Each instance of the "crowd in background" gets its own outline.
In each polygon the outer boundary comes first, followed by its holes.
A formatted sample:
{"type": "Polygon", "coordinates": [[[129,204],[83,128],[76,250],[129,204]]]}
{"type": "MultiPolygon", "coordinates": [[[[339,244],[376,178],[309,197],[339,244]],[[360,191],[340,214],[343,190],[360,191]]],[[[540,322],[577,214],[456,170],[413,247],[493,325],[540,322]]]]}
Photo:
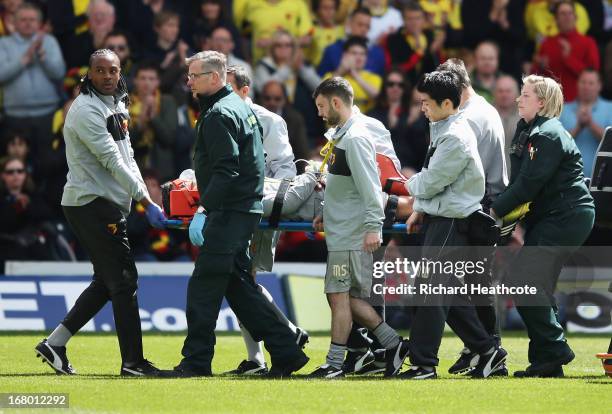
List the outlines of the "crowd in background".
{"type": "MultiPolygon", "coordinates": [[[[135,156],[153,200],[161,205],[160,183],[176,178],[185,169],[190,168],[197,106],[186,85],[185,58],[200,50],[215,50],[227,55],[229,65],[243,65],[253,77],[252,99],[285,118],[295,159],[318,159],[325,129],[310,95],[323,78],[345,76],[355,91],[355,103],[361,111],[382,121],[391,132],[393,143],[407,177],[421,170],[429,140],[428,122],[420,111],[420,103],[413,87],[421,75],[451,57],[461,57],[470,71],[474,89],[497,108],[504,124],[507,150],[519,119],[515,102],[523,75],[537,72],[560,80],[566,102],[560,121],[575,138],[584,160],[585,176],[591,176],[596,149],[605,129],[612,121],[612,51],[612,0],[232,0],[41,0],[37,1],[5,0],[0,1],[0,265],[3,260],[47,259],[73,260],[84,257],[65,225],[60,203],[67,172],[62,133],[63,121],[73,99],[78,95],[80,78],[86,74],[90,53],[99,48],[111,49],[119,56],[130,93],[130,135],[135,156]]],[[[135,203],[128,219],[128,233],[137,260],[160,261],[191,260],[193,251],[182,231],[152,229],[147,224],[142,206],[135,203]]],[[[323,260],[324,243],[301,233],[286,233],[278,248],[277,260],[323,260]]],[[[303,171],[304,163],[298,163],[298,171],[303,171]]]]}

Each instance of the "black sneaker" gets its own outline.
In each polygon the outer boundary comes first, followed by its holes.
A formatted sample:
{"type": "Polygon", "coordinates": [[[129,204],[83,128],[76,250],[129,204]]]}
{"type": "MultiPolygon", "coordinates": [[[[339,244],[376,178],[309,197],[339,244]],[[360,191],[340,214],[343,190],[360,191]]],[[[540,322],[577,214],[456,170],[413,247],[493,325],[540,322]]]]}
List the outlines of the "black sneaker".
{"type": "Polygon", "coordinates": [[[308,375],[306,376],[309,378],[319,378],[328,379],[341,378],[346,376],[342,368],[336,368],[328,364],[324,364],[308,375]]]}
{"type": "Polygon", "coordinates": [[[378,349],[373,352],[374,357],[374,361],[366,365],[361,369],[355,371],[355,374],[360,375],[372,375],[382,373],[384,373],[386,368],[386,358],[385,360],[386,350],[384,349],[378,349]]]}
{"type": "Polygon", "coordinates": [[[133,365],[127,365],[123,364],[121,368],[120,374],[121,376],[138,377],[142,376],[151,377],[156,377],[160,376],[161,371],[150,362],[144,358],[141,362],[133,365]]]}
{"type": "Polygon", "coordinates": [[[262,375],[268,378],[279,378],[279,379],[288,377],[294,372],[298,371],[308,363],[309,359],[306,355],[302,353],[298,358],[288,364],[281,366],[277,365],[273,365],[267,374],[262,375]]]}
{"type": "Polygon", "coordinates": [[[467,373],[466,375],[475,378],[486,378],[490,376],[493,371],[497,369],[504,364],[507,357],[507,353],[504,348],[496,346],[490,354],[480,354],[479,362],[475,368],[467,373]]]}
{"type": "Polygon", "coordinates": [[[397,375],[400,371],[409,352],[408,340],[405,340],[400,337],[400,341],[398,345],[391,349],[386,350],[385,357],[386,360],[385,377],[389,377],[397,375]]]}
{"type": "Polygon", "coordinates": [[[366,366],[374,362],[375,358],[373,353],[368,349],[364,351],[355,350],[351,351],[348,351],[345,359],[343,363],[342,369],[345,374],[349,374],[356,373],[361,370],[366,366]]]}
{"type": "Polygon", "coordinates": [[[268,373],[267,365],[264,362],[264,365],[260,365],[253,361],[247,360],[243,360],[236,369],[227,372],[224,374],[233,375],[260,375],[268,373]]]}
{"type": "Polygon", "coordinates": [[[496,369],[491,372],[490,376],[500,376],[506,377],[509,375],[508,370],[505,363],[504,363],[496,369]]]}
{"type": "Polygon", "coordinates": [[[160,370],[159,375],[160,378],[185,378],[204,377],[208,377],[212,376],[212,371],[201,372],[197,372],[185,366],[178,365],[172,370],[160,370]]]}
{"type": "Polygon", "coordinates": [[[46,338],[39,343],[35,348],[37,358],[40,357],[44,363],[46,363],[59,375],[65,374],[68,375],[72,375],[76,374],[76,370],[71,365],[67,358],[65,346],[53,346],[49,345],[46,338]]]}
{"type": "Polygon", "coordinates": [[[562,366],[558,366],[546,371],[531,370],[529,366],[526,370],[518,371],[514,372],[514,377],[519,378],[564,378],[564,372],[562,366]]]}
{"type": "Polygon", "coordinates": [[[298,327],[296,329],[296,343],[300,348],[302,350],[309,341],[309,336],[308,332],[298,327]]]}
{"type": "Polygon", "coordinates": [[[448,372],[451,374],[465,374],[473,370],[478,364],[480,356],[476,353],[471,351],[467,348],[464,348],[461,352],[458,360],[449,368],[448,372]]]}
{"type": "Polygon", "coordinates": [[[413,366],[406,371],[405,371],[398,375],[398,378],[402,379],[413,380],[418,380],[433,379],[437,378],[437,374],[435,368],[428,370],[418,366],[413,366]]]}

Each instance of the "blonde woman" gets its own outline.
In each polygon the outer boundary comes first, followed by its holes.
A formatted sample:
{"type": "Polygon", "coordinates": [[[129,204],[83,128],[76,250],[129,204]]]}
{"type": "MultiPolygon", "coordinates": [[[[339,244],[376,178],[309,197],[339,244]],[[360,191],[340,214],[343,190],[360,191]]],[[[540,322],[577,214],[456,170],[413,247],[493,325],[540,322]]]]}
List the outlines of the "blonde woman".
{"type": "Polygon", "coordinates": [[[593,226],[595,213],[593,200],[584,182],[582,157],[570,134],[564,129],[558,118],[563,108],[563,97],[561,86],[551,78],[532,75],[524,78],[521,93],[517,100],[520,119],[511,147],[511,173],[510,184],[492,205],[492,212],[500,218],[521,209],[529,209],[524,218],[526,232],[524,245],[508,271],[506,283],[510,285],[528,285],[537,288],[536,295],[514,296],[517,309],[527,328],[529,339],[529,365],[526,370],[514,372],[516,377],[563,377],[562,366],[572,361],[575,355],[567,343],[559,321],[553,294],[564,260],[586,240],[593,226]]]}
{"type": "Polygon", "coordinates": [[[276,80],[282,83],[285,88],[290,101],[294,103],[299,88],[303,88],[307,89],[306,93],[309,99],[312,92],[317,87],[321,80],[315,70],[309,63],[305,61],[302,50],[299,46],[297,40],[288,32],[282,29],[277,31],[272,35],[272,39],[268,55],[262,58],[256,65],[254,75],[254,86],[257,93],[261,93],[265,84],[270,80],[276,80]]]}

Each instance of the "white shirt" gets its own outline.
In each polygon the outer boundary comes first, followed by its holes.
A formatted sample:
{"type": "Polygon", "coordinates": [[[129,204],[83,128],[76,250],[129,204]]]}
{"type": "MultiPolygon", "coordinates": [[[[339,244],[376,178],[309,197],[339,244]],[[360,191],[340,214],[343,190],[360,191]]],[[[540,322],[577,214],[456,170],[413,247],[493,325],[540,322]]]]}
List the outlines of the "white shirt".
{"type": "Polygon", "coordinates": [[[393,32],[403,26],[403,19],[401,13],[396,8],[389,6],[384,14],[380,16],[372,16],[371,26],[367,36],[371,44],[378,44],[382,35],[388,32],[393,32]]]}
{"type": "Polygon", "coordinates": [[[282,179],[285,178],[293,178],[297,173],[296,167],[294,163],[294,155],[289,140],[287,126],[283,118],[261,106],[253,103],[251,99],[247,97],[246,102],[254,112],[262,126],[263,130],[263,145],[265,153],[265,177],[282,179]]]}

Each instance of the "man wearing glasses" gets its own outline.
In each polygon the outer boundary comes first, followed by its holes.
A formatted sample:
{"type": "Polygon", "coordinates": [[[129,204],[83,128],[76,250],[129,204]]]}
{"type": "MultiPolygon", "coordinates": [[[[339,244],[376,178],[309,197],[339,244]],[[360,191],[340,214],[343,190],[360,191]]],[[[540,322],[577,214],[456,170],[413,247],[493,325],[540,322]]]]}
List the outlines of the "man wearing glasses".
{"type": "Polygon", "coordinates": [[[194,153],[194,166],[200,194],[200,205],[189,227],[189,235],[193,244],[201,247],[187,291],[187,315],[188,331],[182,351],[183,359],[174,370],[165,372],[166,376],[177,377],[210,376],[215,340],[214,332],[223,296],[255,341],[263,341],[271,356],[272,364],[269,376],[285,377],[304,366],[309,360],[296,343],[294,333],[279,319],[270,303],[258,289],[251,275],[251,260],[248,252],[252,237],[261,217],[264,174],[264,155],[262,143],[262,128],[253,112],[226,82],[226,57],[218,52],[205,50],[185,60],[188,67],[188,85],[199,102],[201,110],[196,127],[196,139],[194,153]]]}
{"type": "MultiPolygon", "coordinates": [[[[265,164],[264,169],[265,177],[286,181],[286,186],[296,175],[296,167],[294,163],[294,155],[289,140],[286,123],[280,116],[256,104],[248,97],[252,80],[246,69],[240,66],[229,66],[227,70],[227,81],[232,87],[235,93],[243,99],[254,113],[262,127],[265,164]]],[[[271,272],[273,267],[276,246],[280,236],[280,231],[258,229],[254,234],[251,245],[252,259],[252,274],[255,279],[256,272],[271,272]]],[[[250,334],[241,323],[241,331],[247,349],[248,357],[240,363],[238,367],[228,373],[239,375],[245,375],[264,374],[268,372],[263,351],[262,343],[254,341],[250,334]]],[[[297,344],[303,347],[308,340],[307,332],[295,326],[275,304],[271,295],[262,285],[257,284],[258,289],[263,293],[273,306],[277,315],[295,334],[297,344]]]]}
{"type": "Polygon", "coordinates": [[[128,90],[133,90],[133,82],[134,72],[133,74],[134,63],[131,54],[131,50],[129,46],[128,36],[125,32],[118,30],[114,30],[109,33],[104,40],[103,48],[113,51],[119,57],[122,70],[122,74],[127,82],[128,90]]]}

